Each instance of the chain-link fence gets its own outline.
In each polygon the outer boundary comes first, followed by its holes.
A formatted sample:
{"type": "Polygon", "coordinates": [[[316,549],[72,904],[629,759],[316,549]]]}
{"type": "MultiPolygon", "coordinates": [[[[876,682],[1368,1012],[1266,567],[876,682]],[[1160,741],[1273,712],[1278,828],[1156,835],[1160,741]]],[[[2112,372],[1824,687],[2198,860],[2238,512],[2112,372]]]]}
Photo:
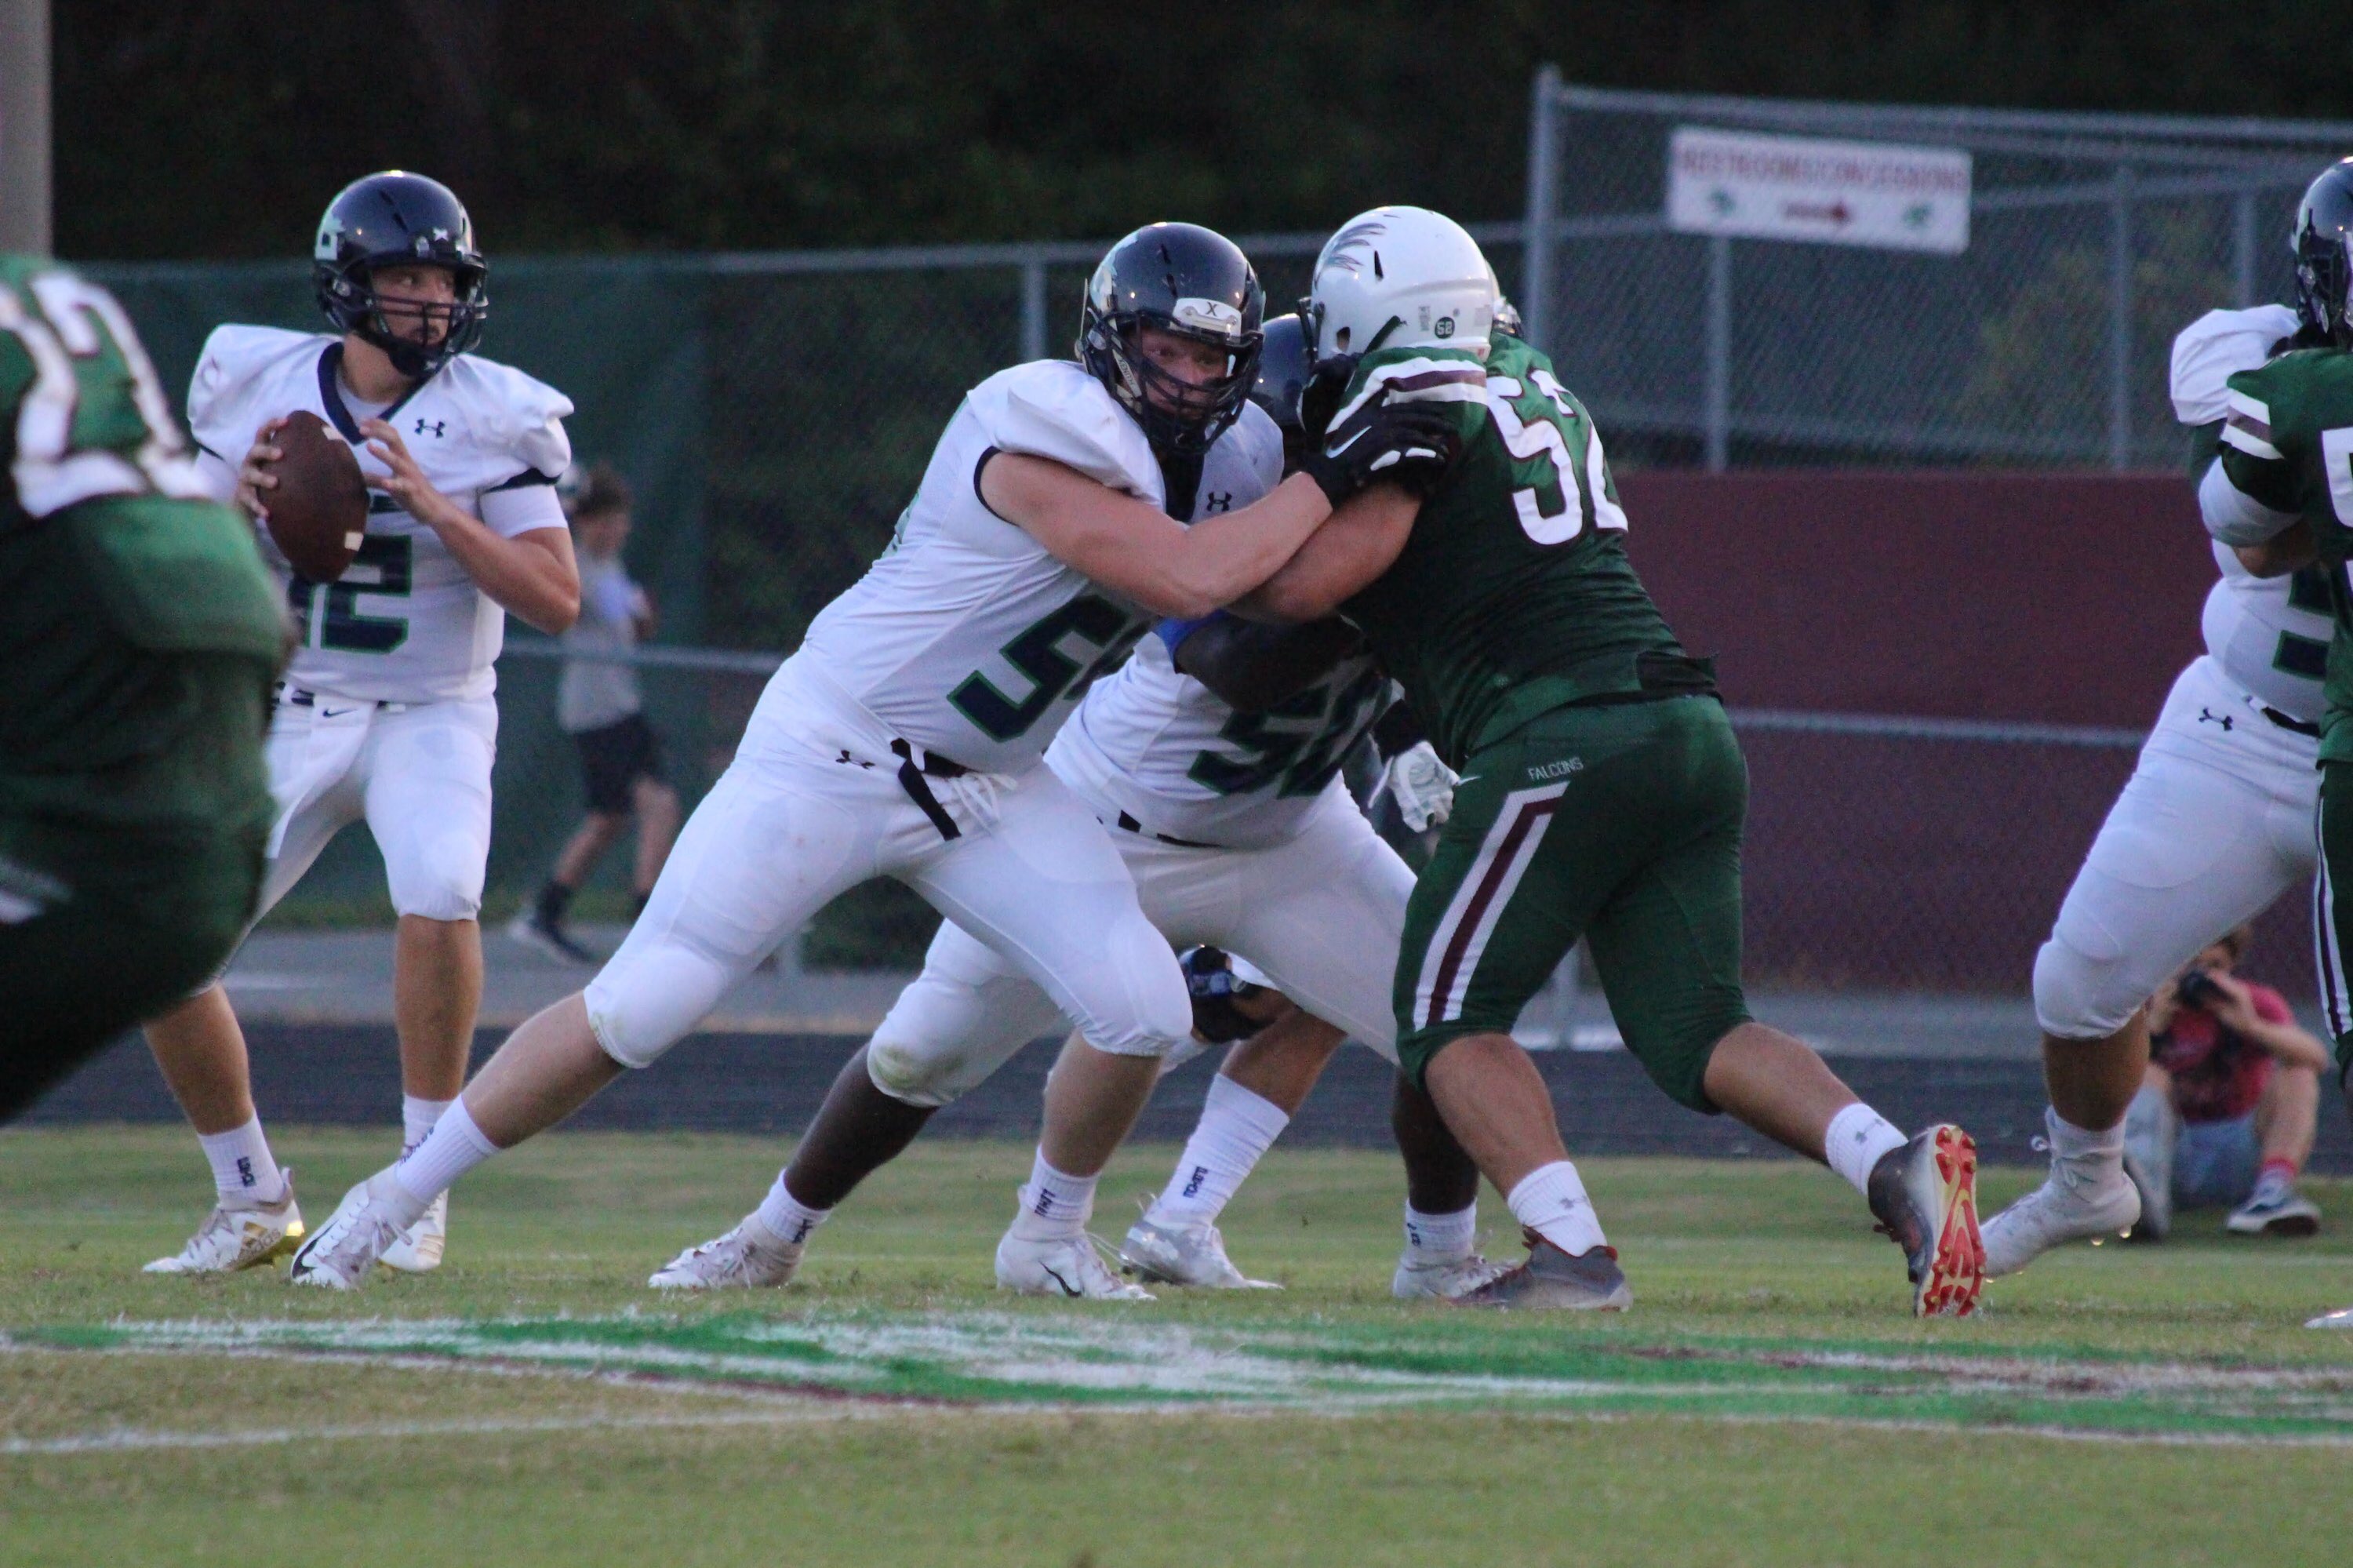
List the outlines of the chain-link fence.
{"type": "MultiPolygon", "coordinates": [[[[1598,415],[1620,461],[2105,463],[2171,466],[2179,438],[2162,397],[2169,334],[2200,309],[2283,293],[2286,213],[2316,158],[2313,128],[2213,128],[1613,95],[1542,83],[1531,222],[1472,226],[1500,273],[1598,415]],[[1971,249],[1940,258],[1670,234],[1662,217],[1667,136],[1682,123],[1966,145],[1977,159],[1971,249]],[[1554,238],[1524,259],[1525,233],[1554,238]]],[[[1067,351],[1098,242],[765,255],[505,258],[495,251],[487,353],[538,374],[574,397],[576,450],[617,463],[639,493],[629,564],[663,609],[665,642],[642,673],[648,706],[690,804],[724,763],[766,667],[880,550],[963,391],[1008,362],[1067,351]]],[[[1751,969],[1760,979],[1844,986],[2018,991],[2066,882],[2131,759],[2126,737],[1884,728],[1749,715],[1741,723],[1757,780],[1749,853],[1751,969]]],[[[527,894],[577,818],[576,759],[554,721],[553,651],[517,630],[503,665],[491,914],[527,894]]],[[[206,332],[225,320],[316,328],[304,264],[91,266],[128,305],[171,387],[185,387],[206,332]]],[[[928,925],[903,899],[867,892],[813,935],[813,961],[906,962],[928,925]]],[[[382,874],[363,833],[345,834],[288,904],[289,920],[383,916],[382,874]]],[[[1302,293],[1322,234],[1242,236],[1278,311],[1302,293]]],[[[2309,964],[2284,914],[2271,968],[2309,964]]],[[[589,911],[626,909],[617,854],[589,911]]]]}
{"type": "MultiPolygon", "coordinates": [[[[1746,969],[1753,982],[1787,990],[2015,994],[2025,991],[2034,957],[2084,852],[2133,765],[2140,734],[2124,729],[1733,709],[1752,779],[1746,854],[1746,969]]],[[[502,707],[509,722],[496,789],[501,806],[493,880],[518,895],[576,821],[579,796],[568,743],[529,714],[552,706],[555,651],[542,640],[518,640],[502,671],[502,707]]],[[[652,649],[639,654],[649,714],[690,799],[724,767],[773,659],[709,650],[652,649]]],[[[903,890],[876,885],[828,911],[806,939],[804,960],[817,968],[913,967],[936,919],[903,890]]],[[[2312,990],[2309,931],[2302,900],[2289,897],[2260,922],[2261,972],[2296,997],[2312,990]]]]}
{"type": "Polygon", "coordinates": [[[1535,252],[1524,305],[1533,333],[1623,452],[1710,467],[1866,462],[2173,467],[2185,450],[2166,397],[2166,358],[2172,334],[2204,310],[2289,297],[2289,226],[2300,190],[2327,161],[2353,150],[2353,125],[1811,103],[1606,90],[1564,84],[1547,69],[1534,88],[1527,232],[1554,237],[1535,252]],[[1957,148],[1972,161],[1967,250],[1951,255],[1670,231],[1665,215],[1670,139],[1683,128],[1957,148]]]}

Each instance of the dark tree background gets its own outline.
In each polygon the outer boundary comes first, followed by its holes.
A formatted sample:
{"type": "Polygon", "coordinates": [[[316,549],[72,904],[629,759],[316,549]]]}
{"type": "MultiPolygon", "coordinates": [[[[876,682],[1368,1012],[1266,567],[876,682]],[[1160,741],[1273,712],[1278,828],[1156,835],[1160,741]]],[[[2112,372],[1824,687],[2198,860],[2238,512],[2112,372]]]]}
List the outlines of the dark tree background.
{"type": "Polygon", "coordinates": [[[1375,200],[1422,201],[1473,220],[1520,212],[1529,74],[1545,59],[1583,83],[1822,98],[2283,116],[2353,117],[2353,34],[2343,0],[1656,0],[1620,6],[1506,0],[1391,0],[1187,8],[878,0],[824,6],[742,0],[71,0],[56,7],[59,250],[71,258],[237,257],[298,252],[326,198],[344,177],[395,164],[436,173],[459,187],[499,250],[755,248],[1107,235],[1176,214],[1232,230],[1316,228],[1375,200]]]}

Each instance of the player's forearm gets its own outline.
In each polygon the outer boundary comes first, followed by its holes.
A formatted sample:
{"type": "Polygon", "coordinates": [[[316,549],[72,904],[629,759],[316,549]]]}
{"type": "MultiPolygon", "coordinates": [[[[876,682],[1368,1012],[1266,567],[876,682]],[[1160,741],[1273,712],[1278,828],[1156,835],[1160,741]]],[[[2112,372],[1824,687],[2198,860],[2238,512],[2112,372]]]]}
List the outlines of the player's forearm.
{"type": "Polygon", "coordinates": [[[2200,480],[2198,492],[2202,523],[2211,537],[2236,549],[2266,545],[2299,524],[2297,513],[2276,510],[2240,488],[2232,480],[2227,460],[2218,459],[2208,467],[2200,480]]]}
{"type": "Polygon", "coordinates": [[[1326,524],[1293,554],[1273,575],[1234,606],[1235,611],[1250,619],[1297,623],[1324,620],[1388,569],[1402,550],[1419,514],[1421,500],[1396,484],[1377,484],[1346,502],[1326,524]]]}
{"type": "Polygon", "coordinates": [[[1270,626],[1221,618],[1205,624],[1185,639],[1174,658],[1177,670],[1198,680],[1227,705],[1244,712],[1263,712],[1310,686],[1356,647],[1360,638],[1355,629],[1335,619],[1303,626],[1270,626]]]}
{"type": "Polygon", "coordinates": [[[1313,480],[1295,474],[1253,505],[1193,524],[1159,559],[1161,582],[1155,586],[1165,601],[1149,606],[1159,614],[1185,619],[1198,618],[1233,602],[1262,583],[1284,566],[1331,514],[1330,503],[1313,480]]]}
{"type": "Polygon", "coordinates": [[[2268,541],[2254,546],[2232,546],[2233,553],[2251,576],[2268,578],[2287,575],[2317,561],[2317,546],[2308,523],[2301,522],[2268,541]]]}
{"type": "MultiPolygon", "coordinates": [[[[508,538],[453,508],[450,515],[432,522],[438,535],[483,593],[503,609],[541,631],[553,636],[570,629],[580,611],[580,582],[566,540],[561,552],[533,542],[532,534],[508,538]]],[[[538,533],[562,534],[563,530],[534,530],[538,533]]]]}

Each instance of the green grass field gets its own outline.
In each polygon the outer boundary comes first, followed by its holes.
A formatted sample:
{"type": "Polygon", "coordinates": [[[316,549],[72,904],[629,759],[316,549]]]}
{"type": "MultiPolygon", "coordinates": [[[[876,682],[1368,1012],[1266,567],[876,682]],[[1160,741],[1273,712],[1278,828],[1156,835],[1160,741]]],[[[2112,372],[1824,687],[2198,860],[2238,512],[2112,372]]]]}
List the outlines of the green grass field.
{"type": "MultiPolygon", "coordinates": [[[[1029,1153],[1011,1145],[934,1142],[881,1173],[818,1238],[802,1282],[783,1293],[678,1302],[642,1288],[653,1266],[730,1224],[765,1187],[782,1149],[749,1139],[558,1134],[484,1168],[458,1192],[448,1266],[426,1279],[387,1278],[353,1298],[290,1290],[265,1273],[211,1282],[141,1277],[199,1218],[207,1183],[190,1139],[175,1128],[0,1133],[0,1563],[271,1563],[430,1556],[470,1563],[1122,1564],[1778,1563],[2343,1563],[2353,1550],[2353,1338],[2299,1327],[2353,1296],[2353,1182],[2312,1184],[2337,1224],[2313,1243],[2240,1243],[2202,1214],[2164,1248],[2078,1247],[1992,1288],[1976,1319],[1913,1323],[1896,1257],[1833,1177],[1793,1163],[1589,1160],[1586,1174],[1638,1292],[1635,1310],[1606,1320],[1476,1315],[1388,1299],[1398,1189],[1393,1160],[1374,1153],[1278,1150],[1225,1222],[1237,1260],[1287,1290],[1091,1308],[1000,1298],[988,1260],[1029,1153]]],[[[289,1128],[273,1136],[315,1219],[389,1151],[388,1137],[289,1128]]],[[[1097,1228],[1114,1235],[1165,1169],[1166,1149],[1126,1153],[1105,1183],[1097,1228]]],[[[1482,1203],[1493,1251],[1509,1250],[1508,1221],[1491,1192],[1482,1203]]],[[[2024,1188],[2024,1171],[1988,1178],[1989,1209],[2024,1188]]]]}

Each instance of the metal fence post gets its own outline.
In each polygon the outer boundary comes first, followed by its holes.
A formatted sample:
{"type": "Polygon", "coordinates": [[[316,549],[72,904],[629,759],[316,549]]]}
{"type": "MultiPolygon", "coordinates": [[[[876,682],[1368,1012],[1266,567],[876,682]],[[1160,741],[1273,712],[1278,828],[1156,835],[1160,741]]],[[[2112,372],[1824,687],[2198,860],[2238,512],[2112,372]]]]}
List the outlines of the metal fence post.
{"type": "Polygon", "coordinates": [[[2255,196],[2253,190],[2243,190],[2233,200],[2233,270],[2235,304],[2242,310],[2257,303],[2256,224],[2255,196]]]}
{"type": "Polygon", "coordinates": [[[1556,155],[1560,75],[1556,66],[1546,64],[1538,69],[1532,87],[1526,179],[1527,185],[1523,275],[1518,305],[1530,344],[1548,353],[1554,348],[1552,309],[1553,277],[1552,255],[1558,209],[1556,155]]]}
{"type": "Polygon", "coordinates": [[[1020,272],[1021,308],[1020,340],[1020,358],[1025,363],[1047,358],[1046,265],[1042,260],[1033,258],[1022,263],[1020,272]]]}
{"type": "Polygon", "coordinates": [[[2130,469],[2132,460],[2131,389],[2132,327],[2132,207],[2134,171],[2130,165],[2117,166],[2110,206],[2109,333],[2109,467],[2119,471],[2130,469]]]}
{"type": "Polygon", "coordinates": [[[1712,472],[1723,472],[1728,465],[1728,452],[1732,338],[1732,257],[1730,238],[1718,234],[1709,238],[1706,312],[1704,433],[1706,469],[1712,472]]]}

